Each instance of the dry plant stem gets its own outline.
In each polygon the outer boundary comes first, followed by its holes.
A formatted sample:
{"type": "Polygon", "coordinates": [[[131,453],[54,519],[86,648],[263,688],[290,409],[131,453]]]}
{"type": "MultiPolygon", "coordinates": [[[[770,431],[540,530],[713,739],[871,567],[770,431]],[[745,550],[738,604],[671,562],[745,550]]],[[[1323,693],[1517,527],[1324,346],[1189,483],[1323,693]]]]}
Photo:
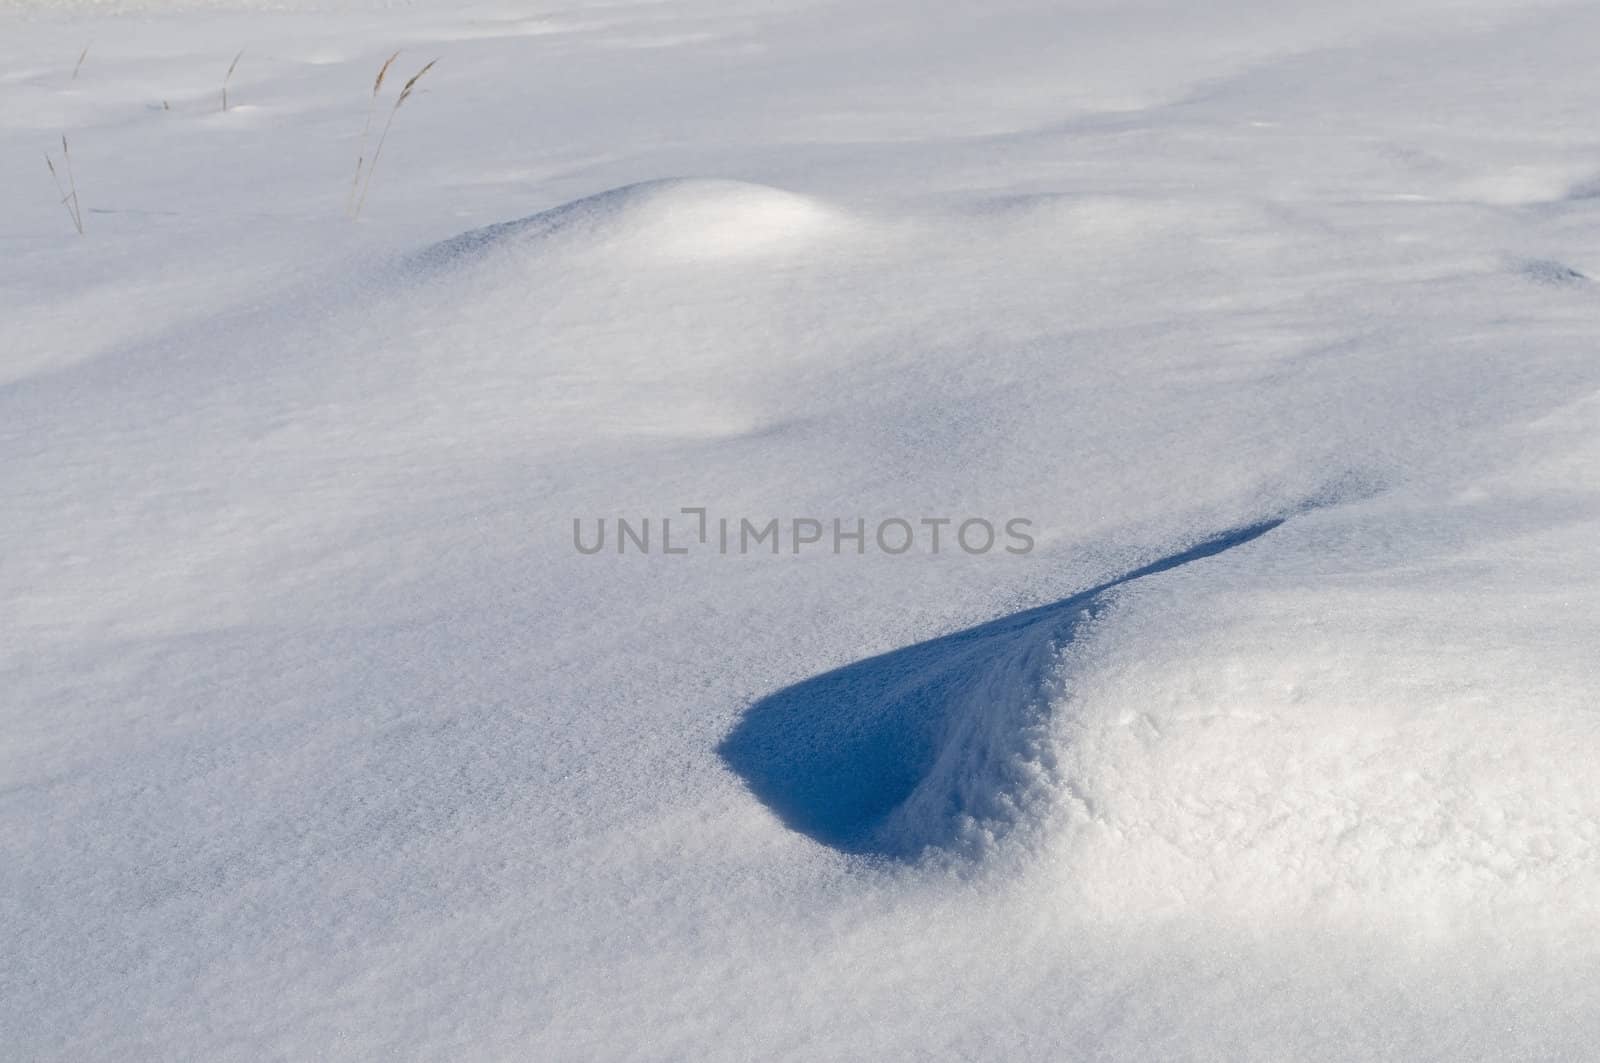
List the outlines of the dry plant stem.
{"type": "Polygon", "coordinates": [[[240,59],[244,51],[242,48],[235,56],[230,64],[224,79],[221,92],[221,110],[225,112],[229,109],[228,98],[228,85],[240,59]]]}
{"type": "Polygon", "coordinates": [[[75,81],[88,54],[90,49],[90,45],[85,45],[73,69],[71,80],[75,81]]]}
{"type": "Polygon", "coordinates": [[[63,134],[62,139],[63,154],[68,178],[68,185],[71,197],[72,212],[78,232],[82,236],[84,229],[80,202],[75,183],[75,178],[68,145],[67,138],[63,134]]]}
{"type": "Polygon", "coordinates": [[[375,148],[371,165],[367,169],[366,180],[362,187],[361,193],[356,205],[353,217],[358,218],[363,208],[386,138],[395,116],[401,106],[409,97],[418,81],[428,72],[438,60],[434,59],[429,62],[408,80],[397,97],[388,116],[375,148]]]}
{"type": "Polygon", "coordinates": [[[45,156],[48,168],[60,195],[60,201],[67,210],[77,232],[81,237],[84,233],[83,222],[74,180],[66,137],[62,136],[62,144],[64,157],[68,178],[68,185],[63,187],[59,174],[47,152],[45,156]]]}
{"type": "Polygon", "coordinates": [[[358,161],[346,205],[347,214],[351,213],[354,209],[365,161],[365,152],[376,111],[378,97],[387,72],[400,53],[397,49],[381,66],[373,85],[366,119],[358,147],[358,161]]]}
{"type": "Polygon", "coordinates": [[[70,201],[70,196],[62,184],[58,173],[48,153],[46,153],[45,157],[49,171],[56,185],[60,198],[60,202],[67,210],[76,230],[82,236],[82,230],[75,213],[72,208],[70,201]]]}

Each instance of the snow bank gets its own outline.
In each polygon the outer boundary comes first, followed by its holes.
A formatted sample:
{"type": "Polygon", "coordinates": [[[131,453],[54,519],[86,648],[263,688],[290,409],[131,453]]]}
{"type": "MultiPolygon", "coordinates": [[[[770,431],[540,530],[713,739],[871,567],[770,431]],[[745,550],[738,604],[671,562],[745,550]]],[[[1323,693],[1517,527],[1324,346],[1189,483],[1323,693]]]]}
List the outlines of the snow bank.
{"type": "Polygon", "coordinates": [[[723,757],[791,826],[845,849],[897,856],[919,856],[926,847],[949,845],[979,829],[990,837],[1011,827],[1024,804],[1037,800],[1041,732],[1049,727],[1061,696],[1060,655],[1067,651],[1079,630],[1097,617],[1116,588],[1244,544],[1280,525],[1276,520],[1220,535],[1063,600],[858,663],[774,694],[754,706],[720,748],[723,757]]]}
{"type": "Polygon", "coordinates": [[[835,215],[814,200],[768,187],[735,181],[668,179],[614,189],[526,218],[467,233],[435,246],[421,256],[426,264],[501,251],[512,242],[524,248],[523,254],[576,253],[610,257],[615,263],[686,262],[737,259],[805,246],[839,225],[835,215]]]}
{"type": "MultiPolygon", "coordinates": [[[[1594,664],[1557,648],[1567,637],[1595,635],[1594,617],[1572,607],[1578,586],[1557,559],[1583,536],[1587,518],[1549,533],[1514,527],[1466,532],[1470,547],[1402,532],[1382,544],[1371,541],[1387,507],[1369,504],[1359,515],[1330,512],[1281,529],[1278,556],[1262,549],[1251,566],[1232,556],[1139,588],[1078,653],[1068,653],[1039,770],[1055,782],[1047,848],[1062,887],[1095,911],[1130,919],[1179,910],[1210,910],[1231,919],[1420,927],[1448,935],[1493,925],[1499,933],[1571,933],[1600,919],[1592,884],[1600,878],[1600,841],[1592,795],[1600,781],[1600,720],[1593,711],[1594,664]],[[1491,616],[1458,577],[1504,552],[1524,558],[1504,572],[1491,616]]],[[[1439,517],[1464,532],[1488,514],[1457,505],[1439,517]]]]}

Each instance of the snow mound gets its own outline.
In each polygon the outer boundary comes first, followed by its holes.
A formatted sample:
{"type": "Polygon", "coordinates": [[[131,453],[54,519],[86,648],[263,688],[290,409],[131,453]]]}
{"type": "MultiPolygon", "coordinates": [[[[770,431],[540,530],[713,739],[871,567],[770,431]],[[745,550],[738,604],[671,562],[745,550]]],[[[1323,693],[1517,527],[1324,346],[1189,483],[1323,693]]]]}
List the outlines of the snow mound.
{"type": "Polygon", "coordinates": [[[588,252],[640,263],[714,262],[774,254],[806,245],[840,225],[839,213],[811,198],[766,186],[730,180],[681,178],[643,182],[606,191],[531,216],[466,233],[430,248],[424,257],[428,262],[445,262],[506,247],[533,248],[538,254],[551,251],[588,252]]]}
{"type": "Polygon", "coordinates": [[[1378,564],[1367,574],[1346,556],[1312,613],[1301,610],[1306,572],[1341,552],[1323,528],[1304,534],[1298,525],[1251,547],[1286,522],[1272,519],[1211,538],[1061,601],[850,665],[775,693],[753,705],[719,749],[724,760],[787,825],[832,848],[881,860],[1026,861],[1046,895],[1092,917],[1138,922],[1153,915],[1210,912],[1221,918],[1388,920],[1440,934],[1487,923],[1514,930],[1565,922],[1600,923],[1600,826],[1600,719],[1586,690],[1593,666],[1558,652],[1541,659],[1525,648],[1570,628],[1565,584],[1525,578],[1503,653],[1484,648],[1470,599],[1439,578],[1462,563],[1423,543],[1410,582],[1378,564]]]}
{"type": "MultiPolygon", "coordinates": [[[[1486,650],[1464,637],[1477,621],[1463,600],[1458,625],[1422,621],[1424,607],[1439,609],[1436,592],[1404,588],[1376,611],[1345,593],[1328,592],[1326,620],[1292,619],[1266,595],[1242,595],[1258,615],[1246,619],[1222,603],[1227,592],[1110,617],[1072,669],[1071,689],[1055,706],[1038,771],[1048,774],[1055,805],[1036,819],[1049,880],[1080,911],[1133,920],[1185,911],[1272,921],[1341,920],[1368,926],[1387,921],[1445,934],[1491,925],[1505,932],[1600,923],[1594,888],[1600,868],[1600,718],[1579,685],[1587,664],[1486,650]]],[[[1528,612],[1556,612],[1557,593],[1528,596],[1528,612]]]]}
{"type": "Polygon", "coordinates": [[[960,847],[986,843],[1017,822],[1041,792],[1036,747],[1048,738],[1053,706],[1061,697],[1056,664],[1081,626],[1101,613],[1115,589],[1248,543],[1282,524],[1276,519],[1223,533],[1062,600],[850,665],[782,690],[756,703],[719,748],[724,761],[791,827],[841,850],[888,857],[914,857],[929,847],[960,847]]]}

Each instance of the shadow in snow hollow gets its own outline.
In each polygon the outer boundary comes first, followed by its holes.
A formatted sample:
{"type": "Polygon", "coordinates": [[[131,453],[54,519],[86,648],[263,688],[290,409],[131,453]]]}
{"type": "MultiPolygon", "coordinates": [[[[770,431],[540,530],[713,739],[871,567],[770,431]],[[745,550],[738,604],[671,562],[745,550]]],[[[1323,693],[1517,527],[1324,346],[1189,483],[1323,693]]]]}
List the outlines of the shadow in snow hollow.
{"type": "Polygon", "coordinates": [[[1049,671],[1082,622],[1096,615],[1106,595],[1118,587],[1220,554],[1261,537],[1284,523],[1276,518],[1229,530],[1059,601],[850,664],[782,689],[755,702],[717,748],[722,759],[786,825],[842,852],[909,859],[926,847],[950,840],[964,815],[977,815],[1005,784],[1000,760],[1015,746],[1014,731],[1049,708],[1041,703],[1049,671]],[[1012,729],[1013,742],[997,730],[1012,729]]]}

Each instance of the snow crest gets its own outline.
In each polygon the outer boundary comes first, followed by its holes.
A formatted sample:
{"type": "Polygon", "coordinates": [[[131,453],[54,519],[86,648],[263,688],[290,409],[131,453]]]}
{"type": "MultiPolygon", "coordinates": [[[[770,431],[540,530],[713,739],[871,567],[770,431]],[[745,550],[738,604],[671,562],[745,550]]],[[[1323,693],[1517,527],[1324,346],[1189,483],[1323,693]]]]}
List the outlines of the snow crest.
{"type": "Polygon", "coordinates": [[[814,199],[767,186],[731,180],[678,178],[643,182],[606,191],[527,217],[475,230],[441,243],[424,253],[424,262],[444,264],[465,257],[514,246],[535,248],[539,252],[590,253],[638,263],[716,262],[768,255],[806,245],[842,224],[840,214],[814,199]]]}
{"type": "Polygon", "coordinates": [[[720,749],[724,759],[789,826],[840,849],[888,857],[913,857],[929,847],[981,849],[1008,831],[1050,786],[1042,770],[1055,703],[1062,697],[1060,659],[1082,626],[1100,614],[1118,588],[1249,543],[1283,523],[1274,519],[1220,534],[1060,601],[853,664],[775,693],[754,705],[720,749]]]}

